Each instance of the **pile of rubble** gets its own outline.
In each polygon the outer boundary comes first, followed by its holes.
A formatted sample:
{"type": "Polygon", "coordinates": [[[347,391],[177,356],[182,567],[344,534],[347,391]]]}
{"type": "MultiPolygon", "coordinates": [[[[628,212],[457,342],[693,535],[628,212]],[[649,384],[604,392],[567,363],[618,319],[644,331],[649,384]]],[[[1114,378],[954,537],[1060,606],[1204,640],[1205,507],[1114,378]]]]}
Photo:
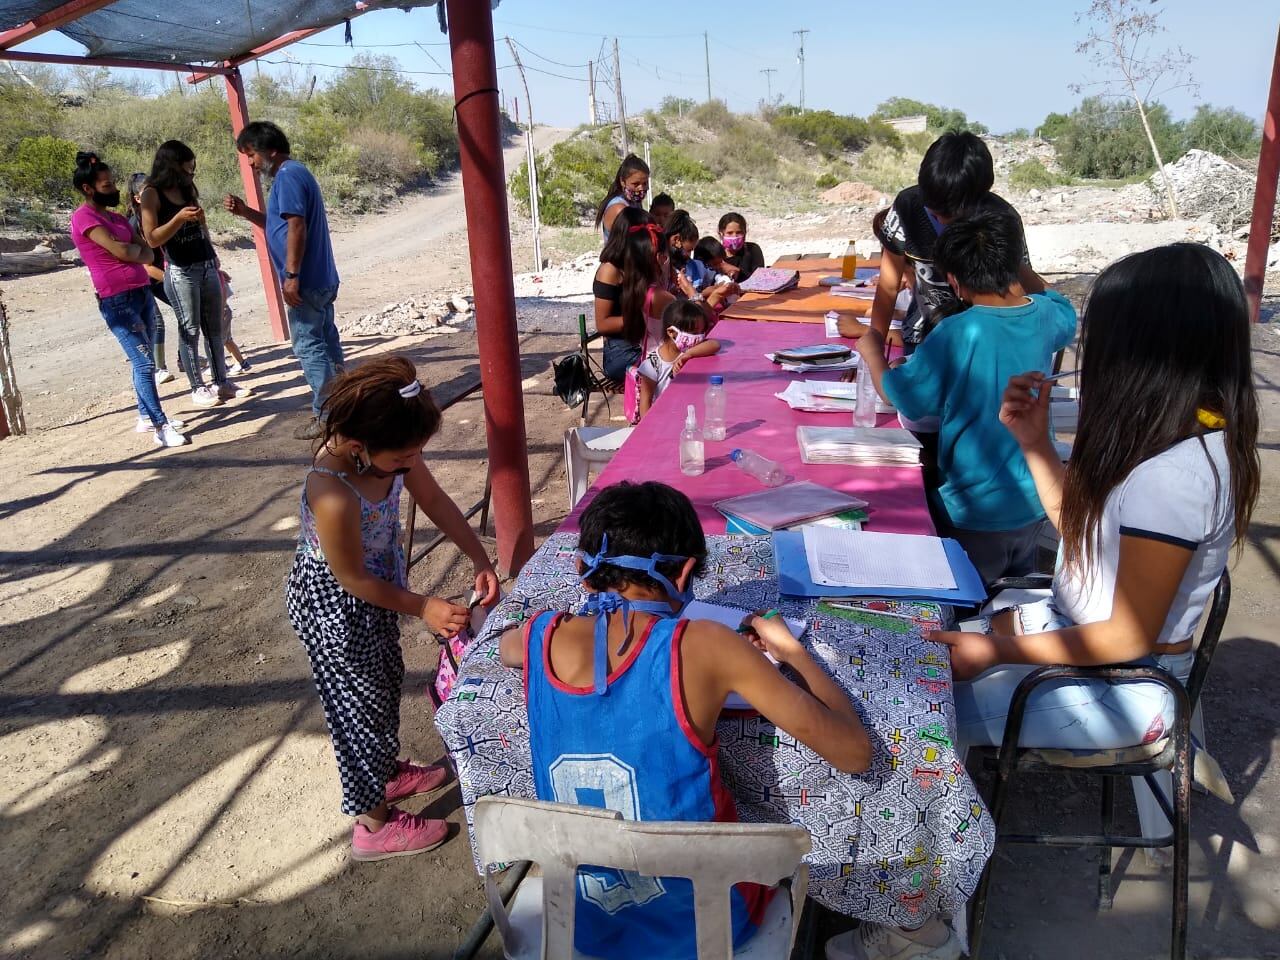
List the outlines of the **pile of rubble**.
{"type": "Polygon", "coordinates": [[[854,205],[878,208],[884,206],[890,199],[887,195],[864,183],[855,181],[844,181],[820,194],[820,201],[827,204],[840,205],[854,205]]]}
{"type": "Polygon", "coordinates": [[[401,336],[436,332],[440,333],[453,332],[456,325],[470,319],[473,308],[470,295],[458,294],[450,298],[430,297],[413,298],[399,303],[388,303],[380,310],[362,315],[357,318],[343,320],[338,323],[339,331],[350,336],[366,336],[370,335],[401,336]]]}
{"type": "Polygon", "coordinates": [[[1012,138],[988,137],[985,138],[992,155],[994,168],[998,177],[1006,178],[1015,165],[1031,160],[1037,160],[1050,172],[1061,172],[1055,147],[1049,141],[1037,138],[1012,138]]]}
{"type": "MultiPolygon", "coordinates": [[[[1181,217],[1189,219],[1207,219],[1225,232],[1232,233],[1247,225],[1251,218],[1255,179],[1252,173],[1207,150],[1192,149],[1176,162],[1164,165],[1163,172],[1173,186],[1181,217]]],[[[1157,207],[1165,206],[1164,180],[1158,175],[1153,175],[1148,181],[1125,188],[1121,195],[1135,203],[1148,203],[1157,207]]]]}

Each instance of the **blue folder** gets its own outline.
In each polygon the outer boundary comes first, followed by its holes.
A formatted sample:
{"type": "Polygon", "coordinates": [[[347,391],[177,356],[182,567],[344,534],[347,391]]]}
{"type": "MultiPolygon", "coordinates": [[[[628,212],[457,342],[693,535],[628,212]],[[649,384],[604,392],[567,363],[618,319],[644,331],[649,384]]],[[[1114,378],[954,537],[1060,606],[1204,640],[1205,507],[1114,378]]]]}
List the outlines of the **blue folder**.
{"type": "Polygon", "coordinates": [[[953,539],[943,539],[944,548],[957,584],[956,589],[918,590],[909,588],[865,587],[837,587],[814,584],[810,574],[801,531],[774,531],[772,538],[780,595],[810,598],[884,598],[946,603],[954,605],[972,605],[985,601],[987,594],[980,576],[960,544],[953,539]]]}

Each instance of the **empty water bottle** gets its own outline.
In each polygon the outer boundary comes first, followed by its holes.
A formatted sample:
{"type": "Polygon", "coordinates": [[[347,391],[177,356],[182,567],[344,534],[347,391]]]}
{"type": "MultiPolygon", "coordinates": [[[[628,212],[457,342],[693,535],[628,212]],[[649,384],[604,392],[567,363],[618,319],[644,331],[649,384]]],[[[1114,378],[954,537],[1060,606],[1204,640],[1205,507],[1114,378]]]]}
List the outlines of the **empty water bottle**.
{"type": "Polygon", "coordinates": [[[786,480],[785,473],[779,464],[750,450],[734,449],[730,455],[733,462],[737,464],[741,469],[767,486],[778,486],[786,480]]]}
{"type": "Polygon", "coordinates": [[[685,426],[680,438],[679,450],[680,468],[683,475],[696,476],[703,474],[705,470],[704,447],[703,438],[697,427],[695,409],[693,405],[688,405],[685,426]]]}
{"type": "Polygon", "coordinates": [[[726,397],[723,385],[723,377],[719,375],[711,375],[704,399],[704,417],[703,434],[706,440],[723,441],[726,437],[726,397]]]}
{"type": "Polygon", "coordinates": [[[856,377],[855,406],[853,421],[855,427],[874,427],[876,423],[876,410],[878,395],[873,379],[867,364],[864,362],[859,364],[856,377]]]}

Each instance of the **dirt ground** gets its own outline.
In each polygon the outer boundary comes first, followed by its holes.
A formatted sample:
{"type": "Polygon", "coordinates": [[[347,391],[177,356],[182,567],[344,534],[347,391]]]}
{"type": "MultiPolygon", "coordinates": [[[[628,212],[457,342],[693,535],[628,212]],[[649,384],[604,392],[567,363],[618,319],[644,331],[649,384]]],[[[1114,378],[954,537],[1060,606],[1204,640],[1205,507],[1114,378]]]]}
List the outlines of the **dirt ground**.
{"type": "MultiPolygon", "coordinates": [[[[305,658],[283,615],[282,588],[296,541],[298,491],[309,449],[290,435],[307,410],[307,389],[286,346],[270,343],[252,250],[237,249],[224,256],[236,282],[237,336],[253,361],[251,398],[208,410],[191,409],[180,381],[161,388],[167,410],[190,423],[192,446],[159,452],[137,433],[126,365],[95,311],[83,269],[9,281],[3,287],[32,433],[0,443],[0,817],[4,832],[0,955],[31,958],[448,957],[478,914],[483,900],[464,836],[422,856],[368,865],[348,861],[349,821],[340,814],[333,760],[305,658]]],[[[1205,696],[1210,743],[1237,795],[1234,808],[1197,794],[1193,818],[1191,952],[1198,957],[1280,957],[1280,786],[1272,761],[1280,712],[1271,677],[1280,674],[1275,582],[1280,569],[1280,490],[1271,478],[1280,446],[1280,339],[1268,325],[1256,332],[1256,354],[1264,404],[1264,495],[1237,576],[1232,612],[1205,696]]],[[[1096,859],[1086,853],[1047,851],[998,855],[986,956],[1153,958],[1167,953],[1167,879],[1137,859],[1122,858],[1115,910],[1097,915],[1090,890],[1096,859]]],[[[343,313],[357,314],[414,294],[468,287],[465,235],[456,183],[382,214],[335,228],[343,313]]],[[[521,337],[537,536],[547,535],[566,512],[560,436],[576,417],[549,393],[548,362],[574,344],[565,334],[527,333],[521,337]]],[[[480,399],[475,396],[451,408],[428,452],[431,468],[460,504],[469,505],[481,494],[486,456],[480,399]]],[[[479,376],[473,338],[465,332],[426,338],[360,338],[347,344],[352,359],[390,350],[406,351],[443,400],[479,376]]],[[[429,761],[442,753],[424,688],[438,655],[420,625],[406,624],[402,738],[406,754],[429,761]]],[[[415,587],[447,594],[462,589],[467,571],[447,546],[414,570],[415,587]]],[[[1027,792],[1023,806],[1085,808],[1091,778],[1082,775],[1027,792]]],[[[451,787],[419,806],[460,825],[459,795],[451,787]]],[[[516,267],[528,262],[527,235],[517,228],[516,267]]]]}

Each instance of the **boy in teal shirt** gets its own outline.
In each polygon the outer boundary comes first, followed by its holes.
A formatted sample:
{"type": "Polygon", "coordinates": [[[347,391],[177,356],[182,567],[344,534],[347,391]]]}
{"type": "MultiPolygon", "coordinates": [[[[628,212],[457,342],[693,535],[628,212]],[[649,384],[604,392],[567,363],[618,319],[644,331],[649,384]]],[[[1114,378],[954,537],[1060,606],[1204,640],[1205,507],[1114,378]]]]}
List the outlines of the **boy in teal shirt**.
{"type": "Polygon", "coordinates": [[[1018,279],[1023,249],[1020,225],[1012,214],[990,212],[951,222],[938,238],[934,261],[967,308],[943,320],[907,361],[890,369],[885,360],[883,338],[873,329],[858,340],[858,350],[881,395],[909,420],[940,417],[938,464],[942,485],[931,493],[931,507],[939,534],[959,540],[987,584],[1001,577],[1025,575],[1034,571],[1036,535],[1045,516],[1031,476],[1015,441],[998,419],[1004,389],[1010,377],[1029,370],[1050,371],[1054,353],[1074,341],[1076,326],[1076,311],[1063,296],[1050,290],[1029,295],[1018,279]]]}

